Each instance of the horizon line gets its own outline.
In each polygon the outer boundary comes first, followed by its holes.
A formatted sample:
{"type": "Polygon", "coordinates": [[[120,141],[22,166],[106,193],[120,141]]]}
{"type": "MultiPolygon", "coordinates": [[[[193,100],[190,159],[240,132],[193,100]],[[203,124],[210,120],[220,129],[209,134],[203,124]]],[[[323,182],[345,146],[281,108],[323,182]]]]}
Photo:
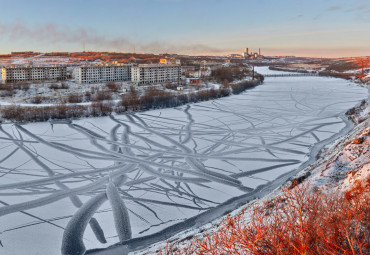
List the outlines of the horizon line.
{"type": "MultiPolygon", "coordinates": [[[[13,51],[4,53],[0,53],[0,55],[12,55],[12,53],[38,53],[42,54],[53,53],[111,53],[134,54],[141,54],[164,55],[180,55],[192,57],[227,57],[227,55],[235,54],[239,55],[243,55],[240,53],[226,53],[221,55],[211,54],[195,54],[171,53],[165,52],[161,53],[145,52],[135,52],[113,51],[106,50],[102,51],[66,51],[39,51],[26,50],[22,51],[13,51]]],[[[318,58],[323,59],[323,58],[327,59],[344,58],[353,58],[366,57],[370,57],[370,55],[359,55],[335,56],[331,57],[327,56],[312,56],[302,55],[280,54],[274,55],[268,54],[270,55],[265,55],[261,54],[262,56],[267,57],[284,57],[307,58],[318,58]]]]}

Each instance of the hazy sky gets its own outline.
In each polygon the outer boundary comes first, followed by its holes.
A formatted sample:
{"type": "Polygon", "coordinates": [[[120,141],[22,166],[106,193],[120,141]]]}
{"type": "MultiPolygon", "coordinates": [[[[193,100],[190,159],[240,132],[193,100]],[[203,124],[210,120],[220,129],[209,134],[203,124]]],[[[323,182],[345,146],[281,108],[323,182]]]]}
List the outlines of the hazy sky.
{"type": "Polygon", "coordinates": [[[85,50],[102,51],[145,52],[221,55],[231,53],[241,53],[244,47],[248,47],[252,51],[257,51],[260,47],[264,55],[324,56],[353,56],[370,55],[370,0],[103,0],[0,0],[0,53],[8,53],[12,51],[82,51],[85,43],[85,50]]]}

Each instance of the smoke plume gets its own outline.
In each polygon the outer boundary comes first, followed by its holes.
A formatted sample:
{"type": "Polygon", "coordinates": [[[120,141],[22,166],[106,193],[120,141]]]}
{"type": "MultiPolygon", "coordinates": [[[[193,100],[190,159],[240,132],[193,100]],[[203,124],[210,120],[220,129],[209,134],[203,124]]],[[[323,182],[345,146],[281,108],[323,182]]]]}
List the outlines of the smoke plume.
{"type": "Polygon", "coordinates": [[[15,42],[23,40],[31,40],[36,42],[55,45],[76,44],[83,45],[85,42],[89,49],[103,49],[117,51],[132,51],[135,47],[138,52],[169,53],[200,54],[206,53],[209,54],[220,54],[225,52],[228,50],[210,47],[202,44],[183,44],[179,45],[162,41],[155,41],[147,43],[143,43],[135,42],[128,38],[122,36],[118,36],[111,38],[98,33],[97,31],[91,28],[80,28],[72,29],[68,27],[63,27],[53,23],[48,23],[33,27],[28,26],[22,21],[19,20],[11,24],[6,24],[0,23],[0,33],[3,38],[7,38],[11,42],[15,42]]]}

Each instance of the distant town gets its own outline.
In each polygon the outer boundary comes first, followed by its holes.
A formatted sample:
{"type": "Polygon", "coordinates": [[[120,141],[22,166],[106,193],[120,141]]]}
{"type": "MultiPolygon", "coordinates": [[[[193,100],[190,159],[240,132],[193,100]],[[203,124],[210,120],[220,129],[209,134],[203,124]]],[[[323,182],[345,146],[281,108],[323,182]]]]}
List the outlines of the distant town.
{"type": "MultiPolygon", "coordinates": [[[[306,58],[291,56],[264,56],[261,49],[251,50],[247,47],[238,54],[230,54],[223,56],[193,56],[173,54],[131,53],[107,52],[59,52],[43,53],[30,51],[14,52],[0,56],[0,67],[2,71],[2,79],[0,85],[0,104],[4,106],[13,104],[27,106],[67,103],[72,104],[84,104],[94,102],[118,102],[135,89],[137,94],[143,96],[154,89],[167,93],[179,95],[184,94],[189,95],[212,90],[223,90],[222,95],[239,91],[237,84],[254,80],[258,75],[257,84],[261,79],[253,68],[257,66],[267,66],[271,69],[281,71],[289,71],[358,80],[364,83],[369,83],[370,57],[346,58],[336,59],[306,58]]],[[[126,111],[132,107],[125,106],[126,111]]],[[[209,95],[205,98],[214,98],[209,95]]]]}
{"type": "Polygon", "coordinates": [[[62,52],[42,53],[29,51],[0,55],[0,64],[2,71],[2,80],[0,86],[0,114],[3,119],[14,121],[45,121],[51,119],[77,118],[87,116],[99,116],[108,115],[112,113],[133,112],[150,109],[172,107],[192,102],[204,101],[239,93],[249,88],[263,83],[263,77],[254,71],[254,63],[250,60],[264,60],[261,54],[249,53],[247,49],[244,54],[218,57],[208,56],[203,57],[172,54],[149,54],[102,52],[62,52]]]}
{"type": "Polygon", "coordinates": [[[133,85],[144,85],[169,83],[186,84],[198,84],[211,76],[212,71],[221,67],[239,66],[266,65],[276,67],[291,65],[289,69],[296,69],[312,71],[330,71],[338,72],[352,70],[364,64],[366,71],[370,61],[368,57],[334,59],[306,58],[291,56],[263,56],[260,48],[254,52],[245,47],[242,54],[231,54],[224,56],[192,56],[176,54],[127,53],[105,52],[63,52],[41,53],[29,51],[0,55],[0,67],[2,71],[2,83],[37,82],[70,81],[79,84],[90,84],[108,82],[127,82],[133,85]]]}
{"type": "Polygon", "coordinates": [[[74,80],[77,84],[90,83],[115,82],[131,82],[136,85],[159,84],[169,82],[179,82],[184,79],[188,84],[196,84],[201,82],[202,78],[209,77],[214,69],[221,66],[229,66],[233,64],[238,64],[252,60],[260,60],[264,59],[260,51],[252,53],[246,47],[242,54],[232,54],[222,57],[213,57],[209,56],[201,57],[196,57],[174,54],[160,54],[162,55],[97,52],[61,53],[56,52],[50,53],[39,53],[30,51],[24,52],[13,52],[7,55],[0,55],[0,65],[2,68],[2,79],[3,83],[57,81],[74,80]]]}

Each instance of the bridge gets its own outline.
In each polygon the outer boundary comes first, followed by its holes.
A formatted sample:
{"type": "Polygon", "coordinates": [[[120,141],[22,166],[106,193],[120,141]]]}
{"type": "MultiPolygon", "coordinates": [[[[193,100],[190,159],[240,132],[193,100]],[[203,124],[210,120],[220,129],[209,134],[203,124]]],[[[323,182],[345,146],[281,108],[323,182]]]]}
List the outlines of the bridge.
{"type": "Polygon", "coordinates": [[[348,79],[353,77],[358,78],[362,78],[364,77],[364,73],[281,73],[279,74],[261,74],[265,77],[296,77],[315,76],[328,77],[343,78],[348,79]]]}
{"type": "Polygon", "coordinates": [[[317,73],[291,73],[287,74],[286,73],[282,74],[261,74],[265,77],[296,77],[313,76],[319,76],[319,74],[317,73]]]}

